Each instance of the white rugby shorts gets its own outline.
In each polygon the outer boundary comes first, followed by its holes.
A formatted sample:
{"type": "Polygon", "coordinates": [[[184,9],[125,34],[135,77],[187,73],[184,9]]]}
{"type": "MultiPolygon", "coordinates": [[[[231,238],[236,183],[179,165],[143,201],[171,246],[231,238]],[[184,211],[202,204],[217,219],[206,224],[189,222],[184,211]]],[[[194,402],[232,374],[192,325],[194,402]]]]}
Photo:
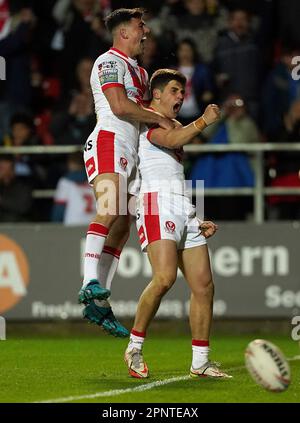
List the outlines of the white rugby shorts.
{"type": "Polygon", "coordinates": [[[138,195],[136,206],[136,218],[137,229],[142,250],[145,251],[146,247],[151,243],[158,240],[172,240],[176,242],[178,251],[206,244],[206,239],[201,233],[199,226],[200,222],[196,215],[195,206],[193,206],[189,198],[183,195],[177,194],[170,194],[166,195],[161,192],[149,192],[138,195]]]}
{"type": "Polygon", "coordinates": [[[129,180],[135,175],[137,163],[137,152],[123,139],[115,133],[96,126],[96,127],[89,137],[85,145],[84,152],[84,157],[85,167],[89,183],[91,184],[94,178],[99,175],[105,173],[117,173],[127,177],[129,180]]]}

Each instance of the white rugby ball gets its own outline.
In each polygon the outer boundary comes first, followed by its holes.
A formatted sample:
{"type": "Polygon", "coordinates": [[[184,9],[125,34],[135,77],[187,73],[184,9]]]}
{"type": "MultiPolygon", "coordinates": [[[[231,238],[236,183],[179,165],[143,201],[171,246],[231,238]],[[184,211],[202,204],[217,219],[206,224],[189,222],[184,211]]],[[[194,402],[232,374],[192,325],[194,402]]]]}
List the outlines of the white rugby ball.
{"type": "Polygon", "coordinates": [[[287,389],[291,381],[290,368],[288,363],[284,355],[277,346],[267,340],[257,339],[251,342],[250,342],[245,351],[245,359],[246,367],[253,379],[267,390],[275,392],[281,392],[287,389]]]}

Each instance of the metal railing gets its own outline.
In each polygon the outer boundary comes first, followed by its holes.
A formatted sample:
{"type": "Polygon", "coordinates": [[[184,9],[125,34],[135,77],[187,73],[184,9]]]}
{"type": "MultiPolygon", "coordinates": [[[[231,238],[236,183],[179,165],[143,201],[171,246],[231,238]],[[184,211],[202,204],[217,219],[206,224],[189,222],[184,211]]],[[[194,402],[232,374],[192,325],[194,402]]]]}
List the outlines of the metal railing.
{"type": "MultiPolygon", "coordinates": [[[[300,143],[255,143],[253,144],[215,144],[217,145],[207,144],[202,145],[194,144],[185,146],[184,150],[189,153],[216,153],[243,152],[254,156],[253,161],[255,177],[255,186],[252,188],[215,188],[205,189],[205,195],[210,196],[229,196],[233,195],[246,196],[254,196],[254,221],[259,224],[264,222],[264,196],[269,195],[300,195],[300,188],[290,188],[268,187],[264,187],[264,180],[263,153],[267,152],[282,151],[300,151],[300,143]]],[[[20,154],[66,154],[82,150],[82,148],[77,146],[24,146],[22,147],[0,147],[0,155],[5,153],[20,154]]],[[[50,198],[54,195],[54,190],[35,190],[33,194],[35,198],[50,198]]],[[[194,190],[195,195],[197,195],[197,190],[194,190]]]]}

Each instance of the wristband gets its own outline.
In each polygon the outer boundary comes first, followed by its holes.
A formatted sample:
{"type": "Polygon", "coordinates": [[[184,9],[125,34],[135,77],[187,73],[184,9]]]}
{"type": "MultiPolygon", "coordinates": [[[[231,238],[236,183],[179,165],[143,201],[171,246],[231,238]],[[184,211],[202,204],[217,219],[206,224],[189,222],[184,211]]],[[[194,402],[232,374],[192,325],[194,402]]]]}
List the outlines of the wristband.
{"type": "Polygon", "coordinates": [[[193,124],[197,130],[201,131],[207,127],[208,126],[205,121],[202,115],[201,117],[194,121],[193,124]]]}

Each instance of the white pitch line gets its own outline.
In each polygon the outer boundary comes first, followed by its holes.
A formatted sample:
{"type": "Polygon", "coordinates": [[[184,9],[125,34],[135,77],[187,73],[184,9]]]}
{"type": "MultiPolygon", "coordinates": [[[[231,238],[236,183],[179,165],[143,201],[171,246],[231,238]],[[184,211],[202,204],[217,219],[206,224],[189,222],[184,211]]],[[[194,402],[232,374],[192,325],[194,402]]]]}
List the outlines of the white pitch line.
{"type": "MultiPolygon", "coordinates": [[[[191,379],[187,374],[186,376],[182,376],[156,381],[138,386],[133,388],[119,389],[111,390],[107,391],[97,392],[93,394],[88,394],[76,396],[72,396],[60,398],[33,402],[36,403],[60,403],[69,402],[86,399],[92,399],[102,397],[107,397],[121,395],[126,393],[141,392],[154,388],[166,385],[171,383],[191,379]]],[[[239,366],[225,370],[229,372],[240,370],[245,368],[245,366],[239,366]]],[[[300,355],[286,359],[289,361],[293,361],[300,360],[300,355]]]]}
{"type": "Polygon", "coordinates": [[[119,395],[127,393],[138,392],[149,390],[153,388],[165,385],[171,383],[184,380],[189,379],[189,376],[182,376],[178,377],[175,377],[168,379],[153,382],[141,385],[137,387],[133,388],[122,389],[118,389],[107,391],[98,392],[94,394],[90,394],[77,396],[73,396],[43,401],[39,401],[39,403],[57,403],[68,402],[85,399],[91,399],[99,397],[106,397],[119,395]]]}
{"type": "Polygon", "coordinates": [[[287,358],[288,361],[296,361],[300,360],[300,355],[295,356],[290,358],[287,358]]]}
{"type": "MultiPolygon", "coordinates": [[[[156,381],[150,383],[144,384],[134,388],[119,389],[107,391],[98,392],[94,394],[89,394],[78,396],[68,397],[57,399],[41,401],[35,403],[54,403],[69,402],[84,399],[90,399],[100,397],[106,397],[119,395],[127,393],[138,392],[149,390],[153,388],[158,387],[169,384],[174,382],[186,380],[190,379],[190,376],[186,375],[184,376],[174,377],[172,378],[156,381]]],[[[245,366],[233,367],[235,368],[228,369],[228,371],[240,370],[245,366]]]]}

